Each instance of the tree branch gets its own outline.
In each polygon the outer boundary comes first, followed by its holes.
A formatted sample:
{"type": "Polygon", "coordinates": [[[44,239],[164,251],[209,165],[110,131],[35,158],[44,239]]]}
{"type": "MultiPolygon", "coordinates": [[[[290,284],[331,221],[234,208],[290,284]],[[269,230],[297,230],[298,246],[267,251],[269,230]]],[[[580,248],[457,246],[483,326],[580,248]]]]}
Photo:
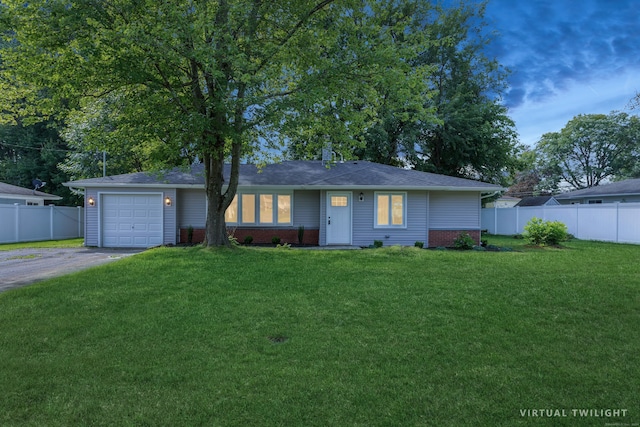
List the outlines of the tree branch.
{"type": "Polygon", "coordinates": [[[279,42],[275,50],[270,54],[266,55],[260,65],[256,68],[255,73],[261,70],[278,52],[299,30],[311,17],[328,5],[336,1],[334,0],[324,0],[317,4],[295,24],[279,42]]]}

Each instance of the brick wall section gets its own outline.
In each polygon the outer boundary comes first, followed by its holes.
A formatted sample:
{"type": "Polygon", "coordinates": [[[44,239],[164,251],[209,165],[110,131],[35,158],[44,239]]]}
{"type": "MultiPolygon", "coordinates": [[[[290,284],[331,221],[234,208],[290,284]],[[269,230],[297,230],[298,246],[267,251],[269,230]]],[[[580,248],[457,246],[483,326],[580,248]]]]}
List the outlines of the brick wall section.
{"type": "MultiPolygon", "coordinates": [[[[205,233],[205,229],[200,229],[194,228],[193,230],[192,243],[200,243],[204,241],[205,233]]],[[[179,243],[188,243],[188,228],[180,228],[179,243]]]]}
{"type": "MultiPolygon", "coordinates": [[[[272,238],[276,236],[280,237],[282,243],[298,244],[298,229],[270,229],[246,228],[244,229],[238,228],[234,230],[234,235],[237,239],[239,243],[243,243],[246,236],[252,235],[253,239],[252,243],[260,244],[265,243],[272,243],[272,238]]],[[[308,245],[318,245],[319,241],[319,230],[315,229],[305,229],[302,243],[308,245]]],[[[205,229],[194,229],[193,234],[192,243],[201,243],[204,239],[205,229]]],[[[180,243],[187,243],[188,239],[188,232],[186,228],[180,228],[180,243]]]]}
{"type": "MultiPolygon", "coordinates": [[[[234,235],[240,243],[244,243],[244,238],[250,234],[253,238],[253,243],[271,243],[272,238],[276,236],[280,237],[282,243],[298,244],[297,229],[265,229],[249,228],[241,229],[235,229],[234,235]]],[[[460,234],[465,232],[469,234],[477,243],[480,242],[481,230],[429,230],[429,247],[452,247],[454,241],[460,234]]],[[[319,230],[305,229],[303,244],[312,245],[319,245],[319,230]]],[[[201,243],[204,239],[204,229],[194,229],[193,234],[193,243],[201,243]]],[[[180,243],[187,243],[187,228],[180,228],[180,243]]]]}
{"type": "Polygon", "coordinates": [[[429,230],[429,247],[453,247],[453,243],[456,238],[462,233],[468,233],[478,245],[480,241],[481,231],[479,230],[429,230]]]}

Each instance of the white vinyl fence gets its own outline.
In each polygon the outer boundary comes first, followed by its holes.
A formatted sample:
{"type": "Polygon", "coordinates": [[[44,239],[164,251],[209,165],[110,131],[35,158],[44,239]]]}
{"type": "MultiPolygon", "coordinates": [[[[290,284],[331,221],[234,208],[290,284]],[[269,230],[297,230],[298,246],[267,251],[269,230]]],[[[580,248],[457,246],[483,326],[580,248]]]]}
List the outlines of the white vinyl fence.
{"type": "Polygon", "coordinates": [[[573,234],[578,239],[640,244],[640,203],[610,203],[606,204],[584,204],[532,207],[496,208],[488,208],[482,209],[481,218],[482,229],[486,229],[490,234],[505,235],[511,235],[523,233],[524,227],[531,218],[536,217],[548,221],[560,221],[566,225],[569,233],[573,234]]]}
{"type": "Polygon", "coordinates": [[[16,205],[0,205],[0,243],[9,243],[76,238],[84,236],[84,208],[78,207],[38,206],[16,205]]]}

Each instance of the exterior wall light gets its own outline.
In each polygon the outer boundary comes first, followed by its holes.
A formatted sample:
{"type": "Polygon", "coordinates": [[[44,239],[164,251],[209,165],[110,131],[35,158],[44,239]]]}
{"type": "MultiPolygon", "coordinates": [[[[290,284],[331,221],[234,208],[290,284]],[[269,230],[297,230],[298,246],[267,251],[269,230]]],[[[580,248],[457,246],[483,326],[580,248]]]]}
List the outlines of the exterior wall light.
{"type": "Polygon", "coordinates": [[[90,196],[88,199],[88,205],[92,207],[95,206],[95,200],[94,198],[90,196]]]}
{"type": "Polygon", "coordinates": [[[364,196],[363,192],[360,192],[359,197],[359,201],[364,201],[364,196]]]}
{"type": "Polygon", "coordinates": [[[168,196],[166,196],[164,200],[165,206],[169,206],[168,207],[172,205],[172,201],[170,197],[168,196]]]}

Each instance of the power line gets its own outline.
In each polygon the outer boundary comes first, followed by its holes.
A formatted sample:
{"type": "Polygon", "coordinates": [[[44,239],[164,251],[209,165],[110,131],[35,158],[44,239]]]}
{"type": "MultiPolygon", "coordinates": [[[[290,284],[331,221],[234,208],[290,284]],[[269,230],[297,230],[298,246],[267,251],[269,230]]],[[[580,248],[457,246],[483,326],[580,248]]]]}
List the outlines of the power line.
{"type": "Polygon", "coordinates": [[[43,150],[58,151],[67,153],[68,152],[75,152],[75,150],[67,149],[54,148],[44,147],[32,147],[6,143],[0,143],[0,146],[3,146],[16,148],[29,149],[43,151],[43,150]]]}

